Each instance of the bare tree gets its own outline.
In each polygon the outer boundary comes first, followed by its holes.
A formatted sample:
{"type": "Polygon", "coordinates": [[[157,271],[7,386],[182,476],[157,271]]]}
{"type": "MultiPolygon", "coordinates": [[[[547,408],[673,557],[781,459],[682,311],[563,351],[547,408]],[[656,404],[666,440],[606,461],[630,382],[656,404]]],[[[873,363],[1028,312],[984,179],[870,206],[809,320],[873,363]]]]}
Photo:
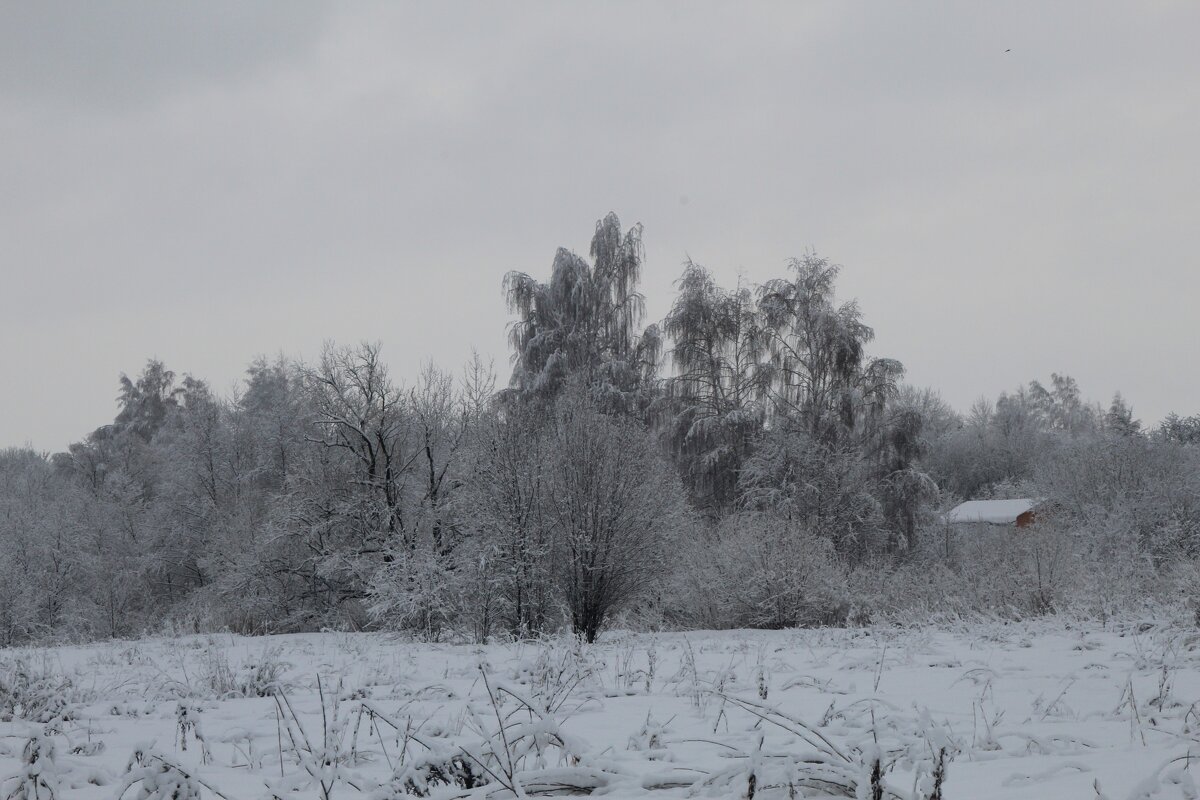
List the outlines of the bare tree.
{"type": "Polygon", "coordinates": [[[308,369],[305,375],[312,399],[314,433],[309,440],[344,453],[355,465],[353,484],[368,502],[361,513],[357,534],[364,549],[375,552],[398,536],[411,545],[413,532],[406,527],[403,496],[411,477],[412,468],[423,452],[411,436],[411,411],[402,393],[390,380],[386,366],[381,362],[379,344],[363,343],[355,349],[326,345],[316,369],[308,369]]]}

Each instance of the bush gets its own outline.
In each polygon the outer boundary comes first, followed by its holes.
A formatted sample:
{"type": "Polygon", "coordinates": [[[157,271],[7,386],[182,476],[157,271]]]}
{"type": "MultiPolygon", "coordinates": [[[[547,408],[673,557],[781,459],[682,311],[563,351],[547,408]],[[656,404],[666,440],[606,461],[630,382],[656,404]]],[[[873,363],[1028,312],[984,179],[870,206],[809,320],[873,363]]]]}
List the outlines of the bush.
{"type": "Polygon", "coordinates": [[[1186,595],[1191,562],[1180,562],[1163,573],[1126,538],[1127,546],[1113,547],[1122,537],[1043,522],[1028,529],[982,526],[960,530],[926,530],[918,547],[897,561],[864,564],[850,575],[851,593],[857,602],[859,620],[922,623],[946,617],[959,618],[980,615],[1016,620],[1057,613],[1102,620],[1116,616],[1146,612],[1154,607],[1177,603],[1179,595],[1186,595]]]}
{"type": "Polygon", "coordinates": [[[845,624],[851,606],[844,569],[829,540],[820,538],[784,519],[761,514],[748,513],[728,518],[714,529],[703,533],[681,550],[681,568],[675,577],[674,596],[677,623],[708,628],[750,627],[779,628],[845,624]]]}

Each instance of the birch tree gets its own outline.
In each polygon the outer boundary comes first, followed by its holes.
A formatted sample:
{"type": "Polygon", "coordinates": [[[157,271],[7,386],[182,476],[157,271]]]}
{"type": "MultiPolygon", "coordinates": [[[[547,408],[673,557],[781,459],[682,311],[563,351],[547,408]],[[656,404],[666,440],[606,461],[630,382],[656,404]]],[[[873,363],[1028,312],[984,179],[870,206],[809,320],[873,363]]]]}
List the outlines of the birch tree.
{"type": "Polygon", "coordinates": [[[523,272],[509,272],[503,284],[509,310],[518,317],[508,330],[514,361],[510,391],[523,400],[553,400],[572,376],[579,378],[592,394],[593,401],[610,411],[638,414],[645,411],[661,348],[657,326],[641,329],[645,298],[637,291],[644,259],[640,224],[622,232],[618,217],[611,213],[597,223],[590,249],[591,263],[568,249],[559,248],[553,262],[550,279],[544,283],[523,272]]]}
{"type": "Polygon", "coordinates": [[[666,390],[662,410],[664,434],[695,505],[715,518],[730,512],[737,499],[737,482],[744,462],[762,431],[764,419],[762,372],[757,367],[764,354],[764,340],[750,289],[743,287],[731,291],[720,288],[706,269],[689,261],[677,285],[679,292],[662,328],[671,346],[672,375],[665,381],[666,390]]]}

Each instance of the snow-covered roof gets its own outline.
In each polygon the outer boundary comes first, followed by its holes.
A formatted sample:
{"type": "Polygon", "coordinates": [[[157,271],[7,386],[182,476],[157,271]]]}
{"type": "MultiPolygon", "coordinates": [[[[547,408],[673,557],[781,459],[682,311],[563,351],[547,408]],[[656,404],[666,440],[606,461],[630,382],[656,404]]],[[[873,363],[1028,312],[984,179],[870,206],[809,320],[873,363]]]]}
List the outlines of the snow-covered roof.
{"type": "Polygon", "coordinates": [[[962,503],[947,513],[945,519],[951,523],[984,523],[1001,525],[1014,524],[1020,515],[1034,508],[1038,501],[1034,499],[1020,499],[986,500],[975,500],[962,503]]]}

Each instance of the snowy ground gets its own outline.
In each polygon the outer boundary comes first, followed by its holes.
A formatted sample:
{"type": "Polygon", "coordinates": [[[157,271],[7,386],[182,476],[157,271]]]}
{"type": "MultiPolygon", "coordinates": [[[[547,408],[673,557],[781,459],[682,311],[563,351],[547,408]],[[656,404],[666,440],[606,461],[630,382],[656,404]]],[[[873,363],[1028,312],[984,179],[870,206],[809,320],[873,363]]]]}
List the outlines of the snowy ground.
{"type": "Polygon", "coordinates": [[[473,794],[494,797],[573,790],[615,797],[814,797],[870,795],[870,773],[879,753],[886,797],[928,797],[939,752],[944,751],[944,798],[1196,798],[1189,770],[1189,747],[1200,753],[1200,634],[1151,622],[1079,629],[1060,621],[1026,625],[989,625],[960,631],[834,630],[613,635],[591,648],[565,640],[482,647],[406,643],[383,635],[336,633],[255,638],[209,636],[0,652],[0,775],[9,777],[0,795],[67,799],[127,797],[323,798],[461,796],[471,790],[437,783],[441,775],[459,784],[486,783],[473,794]]]}

